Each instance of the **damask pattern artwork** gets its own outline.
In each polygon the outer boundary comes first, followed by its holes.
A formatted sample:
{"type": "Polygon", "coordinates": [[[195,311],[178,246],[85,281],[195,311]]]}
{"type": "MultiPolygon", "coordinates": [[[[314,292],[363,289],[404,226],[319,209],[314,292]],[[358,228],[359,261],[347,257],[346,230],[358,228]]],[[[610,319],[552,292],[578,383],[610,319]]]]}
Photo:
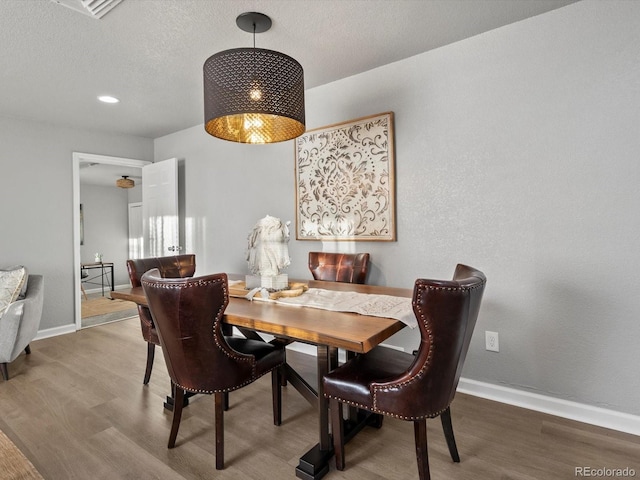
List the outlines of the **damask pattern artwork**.
{"type": "Polygon", "coordinates": [[[295,140],[296,198],[296,240],[343,240],[396,241],[395,212],[395,182],[393,112],[387,112],[309,131],[295,140]]]}

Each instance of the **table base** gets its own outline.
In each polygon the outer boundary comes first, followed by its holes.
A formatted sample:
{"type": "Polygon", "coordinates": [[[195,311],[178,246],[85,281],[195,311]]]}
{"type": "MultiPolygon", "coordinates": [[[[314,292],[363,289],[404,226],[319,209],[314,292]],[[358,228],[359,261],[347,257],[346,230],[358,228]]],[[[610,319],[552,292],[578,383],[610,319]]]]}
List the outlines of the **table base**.
{"type": "MultiPolygon", "coordinates": [[[[326,450],[320,449],[320,444],[316,444],[300,458],[298,466],[296,468],[296,477],[305,480],[318,480],[328,473],[329,469],[329,463],[334,454],[333,448],[326,450]]],[[[358,410],[356,419],[352,420],[348,419],[344,421],[344,437],[345,443],[351,440],[360,431],[366,426],[371,426],[375,428],[381,428],[383,416],[362,410],[358,410]]]]}
{"type": "Polygon", "coordinates": [[[305,480],[316,480],[321,478],[329,472],[329,460],[333,457],[334,453],[333,449],[329,450],[321,450],[319,444],[317,444],[299,459],[299,464],[296,468],[296,477],[305,480]]]}
{"type": "MultiPolygon", "coordinates": [[[[163,405],[165,409],[169,411],[173,411],[174,406],[175,402],[175,398],[171,395],[171,396],[167,395],[166,400],[163,405]]],[[[189,404],[189,398],[195,396],[196,394],[192,392],[185,391],[184,393],[183,406],[184,407],[188,406],[189,404]]]]}

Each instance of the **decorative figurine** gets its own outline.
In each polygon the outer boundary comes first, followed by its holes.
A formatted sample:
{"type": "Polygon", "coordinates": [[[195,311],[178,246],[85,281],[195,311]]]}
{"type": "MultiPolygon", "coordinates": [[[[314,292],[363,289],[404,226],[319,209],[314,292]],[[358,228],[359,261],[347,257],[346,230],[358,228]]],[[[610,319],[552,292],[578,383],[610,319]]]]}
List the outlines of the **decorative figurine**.
{"type": "Polygon", "coordinates": [[[288,288],[288,275],[281,273],[283,269],[290,265],[290,259],[288,251],[288,243],[290,236],[289,230],[290,220],[285,223],[278,218],[267,215],[258,221],[248,236],[248,244],[247,259],[249,270],[253,275],[246,278],[246,288],[262,287],[272,290],[280,290],[288,288]]]}

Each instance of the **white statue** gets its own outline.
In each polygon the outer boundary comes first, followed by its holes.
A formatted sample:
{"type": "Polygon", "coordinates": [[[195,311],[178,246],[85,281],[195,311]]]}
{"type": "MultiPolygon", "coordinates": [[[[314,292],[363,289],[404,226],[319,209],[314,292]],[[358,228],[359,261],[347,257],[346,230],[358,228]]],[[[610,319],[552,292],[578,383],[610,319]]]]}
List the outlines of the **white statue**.
{"type": "Polygon", "coordinates": [[[288,251],[288,243],[290,235],[289,230],[290,221],[284,223],[278,218],[267,215],[258,221],[251,232],[248,237],[248,246],[247,259],[250,272],[255,275],[259,275],[262,277],[273,277],[279,275],[284,268],[290,265],[290,259],[288,251]]]}

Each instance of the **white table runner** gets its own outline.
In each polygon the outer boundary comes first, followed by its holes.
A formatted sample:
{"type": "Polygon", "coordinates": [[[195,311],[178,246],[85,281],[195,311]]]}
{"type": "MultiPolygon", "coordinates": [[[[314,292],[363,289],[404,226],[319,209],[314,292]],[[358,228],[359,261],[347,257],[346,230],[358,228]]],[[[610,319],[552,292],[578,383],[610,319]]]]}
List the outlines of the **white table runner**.
{"type": "Polygon", "coordinates": [[[310,289],[298,297],[282,298],[273,301],[279,304],[301,306],[334,311],[358,313],[364,315],[396,319],[404,323],[411,328],[417,328],[417,322],[412,307],[411,298],[385,295],[330,290],[314,288],[310,289]]]}

